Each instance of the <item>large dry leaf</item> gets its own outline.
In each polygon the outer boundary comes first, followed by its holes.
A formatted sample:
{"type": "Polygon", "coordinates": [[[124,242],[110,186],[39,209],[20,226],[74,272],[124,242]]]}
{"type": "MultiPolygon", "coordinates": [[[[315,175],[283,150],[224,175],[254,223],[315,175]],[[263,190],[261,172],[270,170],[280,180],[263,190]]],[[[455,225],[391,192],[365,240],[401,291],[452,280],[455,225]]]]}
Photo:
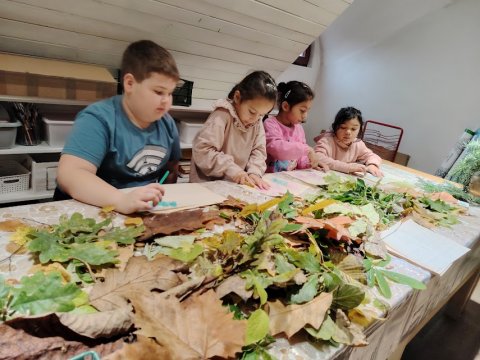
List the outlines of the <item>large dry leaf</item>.
{"type": "Polygon", "coordinates": [[[145,226],[145,231],[143,235],[136,240],[142,241],[159,234],[168,235],[183,230],[193,231],[203,227],[211,220],[219,218],[220,212],[216,210],[211,210],[205,211],[202,209],[196,209],[192,210],[188,210],[169,213],[151,214],[142,218],[145,226]]]}
{"type": "Polygon", "coordinates": [[[152,339],[145,337],[141,336],[137,336],[137,341],[131,344],[124,344],[122,348],[107,356],[102,358],[102,360],[124,360],[143,359],[174,360],[168,353],[167,349],[163,347],[158,344],[152,339]]]}
{"type": "Polygon", "coordinates": [[[0,222],[0,231],[10,232],[14,232],[18,229],[17,228],[24,226],[28,226],[27,224],[19,220],[6,220],[0,222]]]}
{"type": "Polygon", "coordinates": [[[347,216],[339,216],[327,219],[315,219],[310,217],[300,216],[294,219],[297,223],[304,224],[309,228],[314,229],[324,229],[328,230],[327,237],[339,240],[347,240],[351,238],[350,234],[345,226],[346,225],[352,223],[354,220],[347,216]]]}
{"type": "Polygon", "coordinates": [[[49,333],[41,333],[46,336],[64,336],[66,332],[65,326],[73,332],[74,332],[76,337],[81,336],[93,339],[98,338],[109,338],[118,335],[126,334],[133,326],[132,311],[131,305],[127,307],[109,311],[85,314],[68,312],[66,313],[51,313],[34,316],[17,317],[5,323],[17,329],[22,329],[28,332],[31,329],[48,329],[49,333]]]}
{"type": "Polygon", "coordinates": [[[216,289],[217,297],[222,298],[231,293],[237,294],[245,302],[253,296],[253,290],[246,290],[246,280],[238,275],[233,276],[229,277],[220,284],[216,289]]]}
{"type": "Polygon", "coordinates": [[[290,338],[301,329],[308,324],[317,329],[319,329],[324,319],[326,312],[329,308],[332,302],[333,297],[331,293],[326,293],[324,292],[319,295],[309,302],[301,305],[295,304],[285,306],[281,301],[277,300],[274,302],[268,302],[269,306],[270,330],[272,336],[283,332],[290,338]]]}
{"type": "Polygon", "coordinates": [[[154,289],[167,290],[178,285],[181,281],[178,276],[173,270],[179,269],[184,263],[172,259],[166,256],[161,256],[152,261],[148,261],[146,257],[143,256],[139,257],[133,257],[129,260],[125,269],[123,272],[116,269],[108,269],[105,273],[105,281],[97,283],[93,288],[89,295],[91,305],[102,311],[114,310],[118,308],[123,308],[127,306],[127,298],[132,294],[138,292],[148,292],[154,289]]]}
{"type": "Polygon", "coordinates": [[[28,359],[37,360],[53,360],[58,359],[64,360],[89,350],[93,350],[102,356],[114,352],[122,346],[124,340],[118,339],[107,343],[100,341],[94,341],[84,342],[73,340],[67,340],[59,336],[46,337],[44,328],[33,330],[40,330],[39,337],[30,334],[22,330],[18,330],[5,324],[0,324],[0,359],[5,360],[24,360],[28,359]]]}
{"type": "Polygon", "coordinates": [[[147,337],[155,338],[157,342],[168,350],[169,356],[178,360],[205,359],[217,356],[224,358],[234,357],[236,353],[240,352],[245,342],[246,320],[233,320],[233,315],[222,304],[213,290],[211,290],[201,295],[189,297],[187,301],[181,303],[175,298],[163,299],[159,295],[152,293],[147,296],[139,296],[131,299],[135,309],[135,326],[140,329],[137,333],[147,337]]]}

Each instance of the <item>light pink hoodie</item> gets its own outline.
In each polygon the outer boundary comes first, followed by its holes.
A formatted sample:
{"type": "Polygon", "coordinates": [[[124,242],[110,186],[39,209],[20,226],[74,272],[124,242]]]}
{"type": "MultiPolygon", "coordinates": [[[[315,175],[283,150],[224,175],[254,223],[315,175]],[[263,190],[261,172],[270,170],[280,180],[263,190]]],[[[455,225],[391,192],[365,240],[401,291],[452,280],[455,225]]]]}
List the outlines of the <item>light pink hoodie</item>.
{"type": "Polygon", "coordinates": [[[266,169],[266,156],[265,134],[262,122],[258,121],[247,127],[240,120],[231,102],[226,99],[221,99],[214,102],[214,110],[209,116],[202,128],[193,140],[190,178],[190,182],[202,182],[223,179],[230,180],[241,171],[262,176],[266,169]]]}
{"type": "Polygon", "coordinates": [[[346,145],[338,141],[333,132],[326,132],[315,138],[316,142],[315,151],[319,157],[319,161],[328,165],[330,169],[342,172],[349,173],[353,170],[353,163],[361,163],[367,165],[373,164],[379,167],[381,163],[381,158],[368,148],[362,140],[356,139],[351,145],[346,145]]]}

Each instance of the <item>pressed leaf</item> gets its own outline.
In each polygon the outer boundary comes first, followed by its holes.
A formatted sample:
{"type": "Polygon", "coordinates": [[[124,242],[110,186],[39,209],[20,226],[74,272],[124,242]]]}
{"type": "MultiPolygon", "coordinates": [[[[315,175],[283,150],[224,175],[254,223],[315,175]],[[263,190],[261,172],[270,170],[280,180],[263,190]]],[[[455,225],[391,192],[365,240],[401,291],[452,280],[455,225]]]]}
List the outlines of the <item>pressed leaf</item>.
{"type": "Polygon", "coordinates": [[[166,247],[160,247],[159,252],[172,258],[186,263],[192,262],[194,260],[201,254],[202,254],[204,249],[202,245],[198,244],[194,244],[190,246],[186,245],[182,247],[174,249],[166,247]]]}
{"type": "Polygon", "coordinates": [[[179,248],[186,245],[191,245],[194,243],[196,236],[192,235],[179,235],[175,236],[168,236],[157,238],[153,241],[159,245],[173,248],[179,248]]]}
{"type": "Polygon", "coordinates": [[[235,275],[229,277],[222,282],[216,289],[217,297],[222,298],[230,293],[234,293],[241,297],[243,301],[247,301],[253,294],[253,290],[246,290],[246,286],[247,282],[243,277],[242,279],[239,275],[235,275]]]}
{"type": "Polygon", "coordinates": [[[11,232],[15,232],[18,228],[23,227],[27,227],[28,225],[23,222],[19,220],[6,220],[4,221],[0,221],[0,231],[11,232]]]}
{"type": "Polygon", "coordinates": [[[124,225],[127,226],[139,226],[143,224],[143,222],[142,218],[138,217],[127,217],[124,221],[124,225]]]}
{"type": "Polygon", "coordinates": [[[314,275],[310,276],[307,282],[303,284],[303,285],[297,294],[292,295],[290,299],[292,303],[298,304],[307,302],[312,300],[316,296],[318,288],[318,282],[319,274],[314,275]]]}
{"type": "Polygon", "coordinates": [[[322,200],[302,210],[302,215],[306,215],[314,211],[320,210],[323,209],[328,206],[335,203],[336,201],[332,199],[324,199],[326,200],[322,200]]]}
{"type": "Polygon", "coordinates": [[[89,295],[91,304],[101,311],[113,310],[119,308],[124,308],[127,304],[127,298],[136,293],[147,293],[153,289],[166,290],[176,286],[181,282],[177,274],[172,272],[182,264],[165,256],[161,256],[152,261],[148,261],[145,257],[132,257],[123,272],[116,269],[108,269],[105,273],[105,281],[95,284],[89,295]]]}
{"type": "Polygon", "coordinates": [[[326,312],[329,308],[332,302],[332,294],[328,293],[322,293],[308,303],[300,305],[296,304],[284,306],[280,300],[276,300],[275,302],[269,302],[270,331],[272,335],[276,335],[282,332],[286,334],[288,338],[292,337],[297,332],[308,324],[316,329],[320,328],[325,316],[326,312]]]}
{"type": "Polygon", "coordinates": [[[381,294],[386,298],[391,298],[392,295],[390,287],[384,276],[381,272],[376,269],[375,270],[375,279],[381,294]]]}
{"type": "Polygon", "coordinates": [[[261,340],[268,334],[269,328],[269,319],[268,315],[265,311],[261,309],[257,309],[257,310],[253,312],[247,320],[246,339],[245,345],[249,345],[257,342],[261,340]]]}
{"type": "Polygon", "coordinates": [[[331,339],[334,334],[335,334],[336,328],[335,322],[333,321],[329,315],[327,315],[320,328],[320,329],[317,330],[313,328],[308,326],[305,328],[307,332],[315,338],[327,341],[331,339]]]}
{"type": "Polygon", "coordinates": [[[397,283],[407,285],[415,289],[423,290],[426,289],[426,285],[423,282],[402,274],[386,270],[381,269],[377,269],[377,271],[381,272],[384,276],[397,283]]]}
{"type": "Polygon", "coordinates": [[[247,320],[234,320],[232,313],[228,312],[214,292],[211,290],[201,295],[192,297],[182,303],[175,298],[164,299],[153,293],[146,296],[138,296],[132,299],[135,310],[135,316],[134,321],[140,335],[153,338],[168,351],[168,355],[175,359],[205,359],[217,356],[223,358],[234,357],[245,344],[245,335],[247,320]]]}
{"type": "Polygon", "coordinates": [[[346,310],[354,308],[360,304],[363,300],[365,298],[365,294],[363,290],[359,287],[354,285],[348,284],[341,284],[333,294],[333,306],[346,310]]]}

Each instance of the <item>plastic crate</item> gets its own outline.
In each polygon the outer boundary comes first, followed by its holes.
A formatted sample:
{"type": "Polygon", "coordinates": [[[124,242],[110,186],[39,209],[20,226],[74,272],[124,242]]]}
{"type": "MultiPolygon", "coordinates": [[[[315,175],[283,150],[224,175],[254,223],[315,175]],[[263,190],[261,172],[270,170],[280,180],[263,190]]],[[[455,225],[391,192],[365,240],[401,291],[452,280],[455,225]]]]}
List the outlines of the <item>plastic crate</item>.
{"type": "Polygon", "coordinates": [[[183,80],[185,79],[180,79],[180,80],[172,95],[173,99],[173,105],[184,106],[191,106],[192,101],[192,97],[193,81],[183,80]]]}
{"type": "Polygon", "coordinates": [[[30,172],[18,162],[14,160],[7,159],[0,162],[0,194],[8,194],[8,193],[25,191],[29,189],[30,172]]]}
{"type": "Polygon", "coordinates": [[[181,141],[188,144],[191,144],[196,135],[204,125],[204,121],[196,120],[181,120],[178,128],[180,140],[181,141]]]}
{"type": "Polygon", "coordinates": [[[63,147],[68,136],[72,129],[74,122],[73,120],[54,120],[44,117],[42,119],[46,126],[46,139],[48,144],[53,147],[63,147]]]}

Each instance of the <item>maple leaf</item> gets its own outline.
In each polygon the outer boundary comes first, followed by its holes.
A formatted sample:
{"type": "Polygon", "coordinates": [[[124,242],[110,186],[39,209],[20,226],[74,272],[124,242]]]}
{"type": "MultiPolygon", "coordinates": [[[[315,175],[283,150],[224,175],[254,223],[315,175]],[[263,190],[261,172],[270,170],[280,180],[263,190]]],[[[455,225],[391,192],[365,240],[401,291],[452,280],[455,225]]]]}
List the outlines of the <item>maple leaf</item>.
{"type": "Polygon", "coordinates": [[[122,348],[107,356],[102,358],[104,360],[118,360],[141,359],[152,359],[171,360],[175,359],[169,355],[167,349],[161,346],[155,342],[155,340],[142,336],[137,336],[137,340],[133,343],[129,344],[125,343],[122,348]]]}
{"type": "Polygon", "coordinates": [[[116,269],[108,269],[105,273],[105,281],[95,285],[89,295],[91,304],[101,311],[111,310],[127,306],[127,299],[132,294],[139,292],[143,293],[148,292],[154,289],[167,290],[177,285],[181,282],[178,276],[173,270],[178,269],[181,263],[164,256],[158,257],[154,260],[149,262],[146,257],[132,257],[128,262],[123,272],[116,269]]]}
{"type": "Polygon", "coordinates": [[[330,306],[333,298],[331,293],[326,293],[324,292],[319,295],[309,302],[301,305],[296,304],[285,306],[279,299],[274,302],[268,302],[270,309],[269,313],[270,323],[270,331],[273,336],[283,332],[290,338],[296,333],[308,324],[316,329],[320,328],[326,313],[330,306]]]}
{"type": "Polygon", "coordinates": [[[234,357],[236,353],[240,352],[245,343],[245,335],[247,323],[245,320],[233,320],[233,314],[224,307],[212,289],[202,295],[190,297],[187,301],[181,303],[175,298],[164,299],[157,294],[152,293],[147,296],[137,296],[131,299],[135,309],[134,322],[140,335],[153,338],[168,351],[169,356],[175,359],[207,359],[215,356],[225,358],[234,357]]]}
{"type": "Polygon", "coordinates": [[[234,275],[229,277],[220,284],[216,289],[217,297],[222,298],[231,293],[235,293],[243,299],[241,300],[247,301],[253,294],[253,290],[246,290],[246,286],[247,282],[246,279],[242,278],[238,275],[234,275]]]}

